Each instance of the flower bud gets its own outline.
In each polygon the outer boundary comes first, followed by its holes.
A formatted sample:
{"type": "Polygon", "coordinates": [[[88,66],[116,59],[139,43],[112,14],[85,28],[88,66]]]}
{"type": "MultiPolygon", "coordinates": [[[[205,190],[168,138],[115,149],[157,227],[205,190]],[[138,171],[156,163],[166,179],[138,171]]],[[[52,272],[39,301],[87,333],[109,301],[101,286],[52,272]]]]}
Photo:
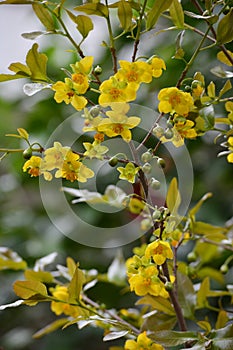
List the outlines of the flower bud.
{"type": "Polygon", "coordinates": [[[187,255],[187,259],[189,262],[193,262],[196,261],[197,257],[196,253],[192,251],[193,252],[191,252],[187,255]]]}
{"type": "Polygon", "coordinates": [[[221,273],[226,274],[228,271],[229,270],[228,265],[224,264],[223,264],[220,268],[221,273]]]}
{"type": "Polygon", "coordinates": [[[157,180],[153,178],[150,180],[150,185],[152,189],[156,190],[160,189],[161,185],[161,183],[157,180]]]}
{"type": "Polygon", "coordinates": [[[172,138],[174,134],[172,130],[171,129],[167,129],[164,134],[165,138],[168,139],[172,139],[172,138]]]}
{"type": "Polygon", "coordinates": [[[164,159],[162,158],[158,158],[157,160],[157,164],[163,168],[165,168],[166,164],[164,159]]]}
{"type": "Polygon", "coordinates": [[[94,106],[89,110],[91,111],[89,111],[91,115],[93,118],[98,116],[98,115],[100,111],[100,107],[98,106],[94,106]]]}
{"type": "Polygon", "coordinates": [[[153,134],[157,137],[159,138],[163,136],[164,134],[164,129],[158,125],[154,128],[153,129],[153,134]]]}
{"type": "Polygon", "coordinates": [[[149,162],[152,158],[152,154],[148,151],[146,152],[141,155],[141,159],[143,163],[149,162]]]}
{"type": "Polygon", "coordinates": [[[94,72],[96,75],[100,75],[102,72],[102,68],[98,65],[94,68],[94,72]]]}
{"type": "Polygon", "coordinates": [[[155,221],[160,219],[161,217],[161,212],[160,211],[156,209],[153,213],[152,216],[153,220],[155,221]]]}
{"type": "Polygon", "coordinates": [[[32,150],[30,147],[28,148],[23,151],[23,155],[24,159],[25,159],[29,160],[32,156],[32,150]]]}
{"type": "Polygon", "coordinates": [[[167,281],[164,286],[166,291],[168,291],[168,292],[173,290],[174,285],[173,284],[172,282],[168,281],[167,281]]]}
{"type": "Polygon", "coordinates": [[[108,161],[110,162],[108,162],[111,167],[115,167],[116,166],[118,162],[118,158],[117,157],[113,157],[108,161]]]}
{"type": "Polygon", "coordinates": [[[149,165],[148,161],[147,163],[145,163],[142,167],[143,172],[147,174],[151,172],[152,167],[150,163],[149,165]]]}

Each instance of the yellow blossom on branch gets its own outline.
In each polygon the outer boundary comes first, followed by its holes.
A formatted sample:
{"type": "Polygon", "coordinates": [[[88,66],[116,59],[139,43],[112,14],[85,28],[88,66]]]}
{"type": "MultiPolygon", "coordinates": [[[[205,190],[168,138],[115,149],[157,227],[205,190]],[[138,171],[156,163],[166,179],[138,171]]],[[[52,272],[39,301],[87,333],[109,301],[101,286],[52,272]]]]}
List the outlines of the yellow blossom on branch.
{"type": "Polygon", "coordinates": [[[129,84],[125,81],[120,81],[114,76],[112,76],[101,84],[99,89],[101,94],[100,93],[99,100],[99,104],[105,106],[109,105],[113,102],[125,102],[132,101],[136,99],[136,91],[135,87],[131,84],[129,84]]]}
{"type": "Polygon", "coordinates": [[[136,341],[130,339],[125,342],[124,349],[127,350],[164,350],[164,348],[162,345],[154,343],[150,338],[147,338],[146,331],[140,334],[139,334],[136,341]]]}
{"type": "Polygon", "coordinates": [[[186,92],[184,92],[175,87],[171,87],[169,88],[165,88],[159,91],[158,98],[160,101],[158,107],[159,111],[162,113],[172,113],[176,112],[178,114],[182,116],[187,116],[188,114],[192,109],[194,105],[194,102],[192,97],[190,93],[186,92]]]}
{"type": "Polygon", "coordinates": [[[93,56],[86,56],[79,61],[74,64],[72,64],[70,65],[74,73],[80,73],[84,75],[89,75],[91,73],[94,59],[93,56]]]}
{"type": "Polygon", "coordinates": [[[177,147],[181,147],[184,143],[184,139],[192,139],[197,137],[198,136],[196,131],[194,127],[195,125],[193,121],[187,119],[183,120],[178,118],[175,121],[174,127],[171,129],[173,133],[173,137],[170,139],[166,139],[166,137],[162,136],[160,140],[164,143],[165,142],[171,142],[177,147]]]}
{"type": "Polygon", "coordinates": [[[44,161],[41,157],[37,156],[33,156],[28,160],[27,160],[23,166],[23,171],[25,172],[27,171],[31,176],[32,177],[36,177],[40,175],[43,175],[45,179],[45,180],[50,181],[52,178],[52,174],[49,173],[49,171],[47,171],[46,165],[44,161]]]}
{"type": "Polygon", "coordinates": [[[148,63],[150,64],[152,71],[152,76],[156,78],[160,77],[162,74],[164,69],[165,70],[166,70],[166,66],[164,60],[158,57],[152,57],[154,58],[150,59],[148,63]]]}
{"type": "Polygon", "coordinates": [[[103,159],[103,155],[108,152],[108,147],[101,145],[102,144],[98,141],[96,139],[93,143],[85,142],[83,144],[84,148],[85,146],[86,151],[84,152],[84,156],[86,156],[92,159],[92,158],[103,159]]]}
{"type": "Polygon", "coordinates": [[[152,71],[151,67],[148,63],[144,62],[137,61],[135,62],[129,62],[124,60],[120,60],[119,63],[121,68],[118,71],[115,76],[115,77],[121,81],[125,81],[130,84],[136,89],[138,89],[139,85],[143,82],[146,83],[150,83],[152,80],[152,71]]]}
{"type": "Polygon", "coordinates": [[[46,169],[48,170],[52,170],[56,168],[61,168],[63,164],[65,158],[68,152],[69,150],[70,152],[70,147],[65,146],[65,147],[62,146],[60,142],[54,142],[54,146],[45,150],[44,155],[44,160],[46,164],[46,169]]]}
{"type": "Polygon", "coordinates": [[[120,173],[119,179],[125,180],[131,183],[135,183],[135,178],[137,174],[140,169],[139,167],[135,167],[133,163],[129,162],[125,167],[118,167],[117,169],[120,173]]]}
{"type": "Polygon", "coordinates": [[[128,142],[131,140],[132,136],[130,129],[134,128],[135,127],[139,124],[141,119],[140,118],[135,116],[127,117],[126,114],[130,108],[128,104],[124,103],[111,103],[111,105],[112,111],[107,111],[106,114],[109,118],[106,118],[102,119],[102,120],[98,126],[98,131],[103,133],[107,135],[109,137],[115,137],[119,135],[123,138],[124,141],[128,142]]]}
{"type": "Polygon", "coordinates": [[[65,286],[61,286],[57,285],[55,288],[51,288],[50,290],[54,298],[58,299],[58,301],[52,301],[51,304],[51,309],[56,315],[60,315],[63,313],[66,315],[74,317],[78,317],[80,314],[80,307],[71,305],[67,302],[69,301],[69,297],[68,288],[65,286]]]}
{"type": "Polygon", "coordinates": [[[169,243],[161,240],[156,240],[148,245],[145,251],[145,256],[148,258],[153,258],[153,261],[158,265],[162,265],[166,260],[167,259],[172,259],[173,257],[173,253],[169,243]]]}
{"type": "Polygon", "coordinates": [[[227,159],[229,163],[233,163],[233,136],[231,136],[228,138],[227,145],[228,143],[228,147],[230,151],[230,152],[227,157],[227,159]]]}

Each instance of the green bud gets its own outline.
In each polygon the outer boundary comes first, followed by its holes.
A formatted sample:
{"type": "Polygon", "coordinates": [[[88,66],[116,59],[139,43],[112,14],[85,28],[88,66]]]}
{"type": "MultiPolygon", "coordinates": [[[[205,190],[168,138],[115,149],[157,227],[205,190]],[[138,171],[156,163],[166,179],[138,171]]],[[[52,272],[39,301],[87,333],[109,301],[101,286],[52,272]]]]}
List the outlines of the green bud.
{"type": "Polygon", "coordinates": [[[153,220],[155,221],[160,219],[161,217],[161,212],[160,211],[156,209],[153,213],[152,216],[153,220]]]}
{"type": "Polygon", "coordinates": [[[30,147],[28,148],[23,151],[23,155],[24,159],[25,159],[29,160],[32,156],[32,150],[30,147]]]}
{"type": "Polygon", "coordinates": [[[196,268],[193,266],[189,265],[187,269],[188,276],[191,278],[195,278],[197,275],[196,268]]]}
{"type": "Polygon", "coordinates": [[[93,118],[98,116],[98,115],[100,111],[100,107],[98,106],[94,106],[89,110],[91,111],[89,111],[91,115],[93,118]]]}
{"type": "Polygon", "coordinates": [[[197,257],[197,256],[195,252],[191,252],[187,255],[187,259],[189,262],[193,262],[196,261],[197,257]]]}
{"type": "Polygon", "coordinates": [[[153,134],[157,137],[159,138],[163,136],[164,134],[164,129],[158,125],[153,129],[153,134]]]}
{"type": "Polygon", "coordinates": [[[118,162],[118,158],[114,156],[115,157],[113,157],[108,161],[110,162],[108,162],[111,167],[115,167],[116,166],[118,162]]]}
{"type": "Polygon", "coordinates": [[[228,271],[229,270],[228,265],[224,264],[223,264],[220,268],[221,273],[226,274],[228,271]]]}
{"type": "Polygon", "coordinates": [[[173,290],[174,285],[173,284],[172,282],[168,281],[167,281],[164,286],[166,291],[168,291],[168,292],[173,290]]]}
{"type": "Polygon", "coordinates": [[[165,138],[168,139],[172,139],[172,138],[174,134],[172,130],[171,129],[167,129],[164,134],[165,138]]]}
{"type": "Polygon", "coordinates": [[[150,185],[152,189],[156,190],[160,189],[161,185],[161,183],[157,180],[153,178],[150,180],[150,185]]]}
{"type": "Polygon", "coordinates": [[[186,93],[187,92],[191,92],[192,91],[191,86],[187,85],[186,85],[184,89],[186,93]]]}
{"type": "Polygon", "coordinates": [[[152,167],[151,164],[147,163],[145,163],[142,167],[143,172],[147,174],[151,172],[152,167]]]}
{"type": "Polygon", "coordinates": [[[167,121],[167,127],[168,129],[172,129],[173,128],[173,124],[169,121],[167,121]]]}
{"type": "Polygon", "coordinates": [[[145,162],[149,162],[152,158],[152,154],[148,151],[144,153],[141,155],[141,158],[142,162],[147,163],[145,162]]]}
{"type": "Polygon", "coordinates": [[[147,219],[143,219],[141,222],[141,230],[146,231],[150,229],[152,225],[152,223],[150,219],[146,218],[147,219]]]}
{"type": "Polygon", "coordinates": [[[98,65],[94,68],[94,72],[96,75],[100,75],[102,72],[102,68],[98,65]]]}
{"type": "Polygon", "coordinates": [[[158,158],[157,160],[157,164],[163,168],[165,168],[166,164],[164,159],[162,158],[158,158]]]}
{"type": "Polygon", "coordinates": [[[191,85],[191,89],[194,89],[198,87],[196,86],[202,86],[202,83],[198,80],[193,80],[192,84],[191,85]]]}

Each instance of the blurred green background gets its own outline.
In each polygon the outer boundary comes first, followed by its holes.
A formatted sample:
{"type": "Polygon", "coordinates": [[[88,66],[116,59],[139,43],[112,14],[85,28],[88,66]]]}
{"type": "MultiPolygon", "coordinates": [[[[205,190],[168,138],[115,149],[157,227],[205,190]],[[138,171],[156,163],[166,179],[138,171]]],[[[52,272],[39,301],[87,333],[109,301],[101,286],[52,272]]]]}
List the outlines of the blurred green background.
{"type": "MultiPolygon", "coordinates": [[[[1,203],[0,220],[0,238],[1,246],[6,246],[16,251],[32,266],[36,259],[52,252],[58,252],[56,263],[64,264],[66,257],[70,256],[80,263],[82,268],[96,268],[105,273],[116,253],[116,249],[101,249],[86,247],[69,239],[56,229],[46,214],[41,200],[37,178],[29,178],[29,175],[22,172],[23,158],[19,153],[5,158],[0,165],[0,199],[1,203]]],[[[41,304],[32,308],[23,306],[0,312],[0,345],[5,350],[48,350],[52,348],[58,350],[83,350],[88,346],[97,350],[108,349],[112,342],[105,344],[101,341],[102,331],[97,328],[89,328],[79,331],[73,326],[63,331],[59,330],[39,340],[32,340],[32,334],[56,318],[50,311],[48,304],[41,304]]],[[[19,126],[29,131],[33,140],[45,143],[55,128],[75,111],[69,106],[55,103],[52,92],[44,91],[30,98],[22,93],[23,82],[0,83],[0,131],[1,147],[19,148],[19,141],[4,135],[8,133],[14,133],[19,126]]],[[[232,184],[232,165],[227,163],[224,157],[216,160],[216,155],[222,148],[212,142],[216,134],[210,133],[195,141],[187,143],[193,165],[194,175],[193,204],[207,192],[213,192],[213,197],[204,205],[200,219],[218,225],[222,225],[232,217],[232,193],[229,189],[232,184]]],[[[140,54],[149,56],[156,53],[165,60],[167,68],[162,77],[155,80],[149,92],[144,88],[136,102],[156,110],[156,95],[160,88],[175,85],[184,67],[183,62],[171,58],[175,52],[175,41],[179,30],[155,35],[151,33],[142,38],[140,45],[140,54]]],[[[49,58],[48,73],[55,80],[63,79],[64,75],[60,68],[69,68],[69,64],[76,61],[75,55],[65,51],[71,47],[63,40],[50,36],[38,39],[40,51],[45,51],[49,58]]],[[[135,300],[134,296],[127,294],[122,296],[120,287],[107,286],[103,283],[96,286],[90,293],[97,301],[106,303],[107,307],[129,307],[135,300]]],[[[98,55],[94,62],[103,68],[103,76],[108,76],[111,68],[111,58],[108,51],[101,46],[103,27],[103,19],[97,19],[95,24],[100,26],[98,38],[95,42],[97,48],[93,50],[93,36],[83,48],[86,55],[98,55]]],[[[207,84],[216,78],[210,73],[210,69],[217,65],[216,56],[218,48],[202,52],[190,71],[189,76],[200,70],[205,76],[207,84]]],[[[0,275],[0,305],[17,300],[11,287],[14,281],[23,277],[20,272],[3,271],[0,275]]],[[[199,37],[192,32],[185,32],[183,48],[188,59],[192,55],[194,43],[198,43],[199,37]]],[[[122,37],[117,44],[121,58],[130,58],[132,48],[130,40],[122,37]]],[[[7,26],[12,29],[18,38],[21,28],[14,28],[12,12],[18,13],[18,6],[8,6],[7,26]]],[[[129,257],[134,243],[122,247],[125,258],[129,257]]],[[[158,29],[172,26],[168,20],[159,20],[158,29]]],[[[186,17],[187,22],[199,28],[203,26],[199,21],[186,17]]],[[[35,15],[31,14],[35,21],[33,31],[42,29],[35,15]]],[[[195,11],[189,1],[182,2],[185,9],[195,11]]],[[[216,83],[218,90],[225,83],[224,79],[217,78],[216,83]]],[[[227,115],[225,111],[218,107],[217,116],[227,115]]],[[[0,32],[0,40],[5,41],[5,34],[0,32]]],[[[165,175],[171,178],[172,169],[165,175]]],[[[18,54],[16,49],[14,61],[17,61],[18,54]]],[[[102,188],[107,187],[103,179],[102,188]]],[[[28,11],[24,5],[21,11],[28,11]]],[[[75,7],[80,3],[75,2],[75,7]]],[[[1,67],[6,72],[6,67],[1,67]]]]}

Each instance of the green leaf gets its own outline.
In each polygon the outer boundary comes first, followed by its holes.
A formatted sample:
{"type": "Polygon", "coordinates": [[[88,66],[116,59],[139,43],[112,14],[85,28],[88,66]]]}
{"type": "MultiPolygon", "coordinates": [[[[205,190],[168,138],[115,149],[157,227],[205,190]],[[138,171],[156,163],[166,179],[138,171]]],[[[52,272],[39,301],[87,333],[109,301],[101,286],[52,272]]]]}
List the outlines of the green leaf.
{"type": "Polygon", "coordinates": [[[32,47],[28,52],[26,58],[26,62],[31,72],[31,76],[30,78],[34,81],[47,81],[47,73],[46,75],[47,61],[48,59],[46,55],[38,52],[38,44],[34,43],[32,47]]]}
{"type": "Polygon", "coordinates": [[[34,40],[38,37],[42,35],[50,34],[53,32],[49,31],[35,31],[27,33],[22,33],[21,36],[26,39],[33,40],[34,40]]]}
{"type": "Polygon", "coordinates": [[[0,74],[0,82],[3,82],[17,79],[28,78],[28,76],[24,74],[17,74],[13,75],[9,74],[0,74]]]}
{"type": "Polygon", "coordinates": [[[32,6],[33,9],[36,15],[41,22],[46,28],[47,31],[54,31],[55,29],[54,19],[48,10],[44,5],[43,3],[39,4],[37,3],[36,5],[35,2],[32,6]]]}
{"type": "Polygon", "coordinates": [[[197,273],[198,277],[198,278],[203,279],[206,277],[210,277],[210,278],[215,280],[216,281],[220,284],[224,285],[224,277],[220,271],[210,267],[204,267],[200,269],[199,269],[197,273]]]}
{"type": "Polygon", "coordinates": [[[194,18],[200,20],[207,20],[209,22],[214,23],[218,20],[218,16],[217,15],[213,15],[207,16],[199,15],[190,11],[184,11],[185,15],[190,16],[188,17],[194,18]]]}
{"type": "Polygon", "coordinates": [[[175,326],[177,322],[177,317],[166,314],[160,312],[154,311],[153,313],[153,310],[148,316],[146,315],[145,315],[142,317],[146,319],[145,320],[142,325],[141,328],[143,332],[143,330],[150,331],[159,331],[173,329],[175,326]],[[149,316],[151,313],[153,315],[149,316]]]}
{"type": "Polygon", "coordinates": [[[225,327],[227,323],[229,320],[229,318],[227,312],[224,310],[220,310],[215,326],[216,329],[219,329],[225,327]]]}
{"type": "Polygon", "coordinates": [[[208,96],[214,99],[216,97],[215,84],[214,85],[213,81],[211,81],[207,88],[207,90],[208,96]]]}
{"type": "Polygon", "coordinates": [[[170,15],[174,24],[177,28],[184,28],[184,14],[182,6],[179,0],[173,0],[173,1],[170,7],[169,8],[170,15]]]}
{"type": "Polygon", "coordinates": [[[223,44],[230,42],[233,40],[233,24],[232,26],[233,20],[233,8],[230,9],[230,10],[220,21],[217,28],[217,42],[223,44]]]}
{"type": "Polygon", "coordinates": [[[122,0],[118,2],[118,15],[120,22],[121,26],[124,30],[125,31],[129,31],[132,26],[132,18],[133,14],[132,9],[130,3],[124,0],[122,0]]]}
{"type": "Polygon", "coordinates": [[[175,315],[175,312],[169,300],[158,296],[159,297],[150,296],[152,295],[147,294],[146,296],[140,299],[136,302],[137,305],[141,305],[146,304],[144,305],[149,305],[156,310],[163,312],[168,315],[173,316],[175,315]]]}
{"type": "Polygon", "coordinates": [[[230,80],[227,80],[223,87],[220,91],[219,96],[219,98],[222,97],[223,93],[224,94],[232,88],[232,84],[231,84],[230,80]]]}
{"type": "Polygon", "coordinates": [[[172,58],[178,59],[182,59],[183,58],[185,53],[182,47],[182,43],[185,31],[181,31],[177,36],[176,41],[176,50],[175,54],[172,58]]]}
{"type": "Polygon", "coordinates": [[[78,301],[80,297],[80,293],[82,289],[83,285],[85,281],[85,277],[83,271],[78,268],[79,264],[77,264],[76,269],[70,283],[68,287],[69,297],[69,302],[76,302],[78,301]]]}
{"type": "Polygon", "coordinates": [[[223,78],[232,78],[233,76],[233,72],[223,70],[221,66],[217,66],[215,67],[211,69],[210,68],[211,73],[218,77],[223,78]]]}
{"type": "Polygon", "coordinates": [[[210,243],[206,243],[199,241],[198,241],[196,245],[194,250],[197,255],[201,258],[201,262],[202,264],[207,263],[216,257],[218,251],[217,246],[213,245],[208,244],[210,243]]]}
{"type": "Polygon", "coordinates": [[[217,235],[218,240],[225,239],[225,237],[224,233],[228,232],[227,231],[227,229],[220,226],[216,226],[211,224],[199,221],[195,222],[194,221],[192,228],[194,234],[204,235],[207,236],[211,236],[212,240],[214,237],[214,235],[217,235]]]}
{"type": "Polygon", "coordinates": [[[17,63],[13,63],[7,68],[10,70],[18,74],[24,74],[24,72],[26,76],[30,76],[31,74],[31,72],[29,68],[25,65],[19,62],[15,62],[17,63]]]}
{"type": "Polygon", "coordinates": [[[84,39],[85,38],[86,38],[91,30],[94,28],[92,20],[88,17],[83,15],[78,15],[76,18],[77,28],[80,33],[84,39]]]}
{"type": "Polygon", "coordinates": [[[196,301],[196,297],[192,282],[191,281],[187,275],[182,274],[178,271],[177,277],[178,293],[178,297],[179,303],[183,311],[184,316],[190,319],[194,319],[194,312],[196,301]]]}
{"type": "Polygon", "coordinates": [[[206,193],[197,203],[189,212],[190,217],[195,217],[195,216],[200,209],[204,202],[208,199],[212,197],[212,193],[208,192],[210,193],[206,193]]]}
{"type": "Polygon", "coordinates": [[[79,12],[83,12],[89,15],[95,15],[103,17],[108,17],[109,11],[108,12],[108,7],[98,2],[99,3],[89,3],[75,7],[74,10],[79,12]]]}
{"type": "Polygon", "coordinates": [[[154,3],[153,7],[151,9],[147,14],[146,25],[146,29],[148,30],[152,29],[158,20],[160,16],[163,12],[169,8],[173,0],[155,0],[154,3]]]}
{"type": "Polygon", "coordinates": [[[198,336],[197,332],[185,331],[187,332],[182,332],[167,330],[163,330],[165,331],[161,331],[155,332],[150,334],[150,338],[155,341],[160,343],[161,344],[166,347],[176,346],[184,344],[185,342],[193,340],[193,341],[198,340],[198,336]]]}
{"type": "Polygon", "coordinates": [[[195,119],[196,127],[195,125],[196,130],[200,133],[203,133],[214,128],[215,121],[215,117],[214,109],[212,105],[211,105],[201,109],[199,112],[199,116],[195,119]]]}
{"type": "Polygon", "coordinates": [[[23,128],[17,128],[17,130],[21,138],[27,140],[29,139],[29,135],[27,131],[23,128]]]}
{"type": "Polygon", "coordinates": [[[167,193],[166,199],[166,203],[169,210],[171,214],[176,214],[181,202],[181,199],[180,194],[178,188],[177,179],[175,178],[174,177],[170,183],[167,193]]]}
{"type": "Polygon", "coordinates": [[[35,333],[34,335],[33,333],[33,338],[35,339],[39,339],[48,334],[57,330],[58,329],[63,327],[69,320],[69,318],[60,318],[49,324],[35,333]]]}
{"type": "Polygon", "coordinates": [[[210,289],[210,284],[209,279],[207,276],[202,282],[197,293],[197,308],[206,308],[204,307],[208,306],[207,296],[210,289]]]}
{"type": "Polygon", "coordinates": [[[14,5],[21,4],[27,5],[25,4],[33,4],[34,2],[35,1],[27,0],[4,0],[6,1],[2,1],[1,0],[0,5],[3,4],[10,4],[14,5]]]}
{"type": "Polygon", "coordinates": [[[27,268],[27,264],[17,253],[6,247],[0,247],[0,270],[4,270],[8,269],[15,270],[23,270],[27,268]]]}
{"type": "Polygon", "coordinates": [[[38,281],[16,281],[13,286],[14,291],[16,295],[24,299],[28,299],[37,294],[41,295],[42,296],[47,296],[47,291],[46,286],[42,283],[38,281]]]}
{"type": "Polygon", "coordinates": [[[33,280],[38,281],[44,283],[52,283],[53,281],[53,277],[51,273],[47,271],[42,271],[26,270],[24,274],[26,279],[29,280],[33,280]]]}
{"type": "Polygon", "coordinates": [[[217,350],[230,350],[232,349],[233,339],[233,324],[230,324],[230,325],[212,332],[213,333],[212,348],[210,349],[217,350]]]}

